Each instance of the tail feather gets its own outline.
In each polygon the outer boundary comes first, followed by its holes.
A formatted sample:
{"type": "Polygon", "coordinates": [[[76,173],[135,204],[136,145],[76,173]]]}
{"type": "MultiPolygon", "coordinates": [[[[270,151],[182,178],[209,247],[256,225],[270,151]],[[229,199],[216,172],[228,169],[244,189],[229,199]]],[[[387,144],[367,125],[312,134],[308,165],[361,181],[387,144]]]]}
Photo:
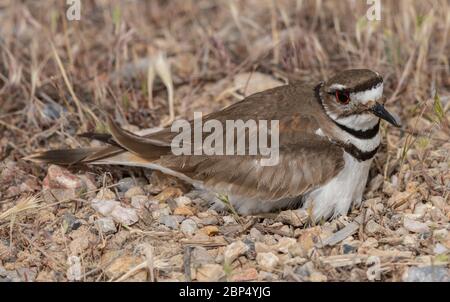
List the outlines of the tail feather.
{"type": "MultiPolygon", "coordinates": [[[[109,144],[108,146],[85,148],[53,150],[37,153],[24,158],[26,160],[41,163],[48,163],[62,165],[72,165],[80,163],[106,163],[108,159],[112,159],[122,154],[126,154],[130,153],[135,154],[137,158],[140,158],[139,164],[142,164],[141,160],[145,159],[148,163],[158,159],[170,150],[170,144],[160,140],[149,137],[137,136],[122,129],[109,119],[110,134],[85,133],[80,136],[102,141],[109,144]]],[[[125,164],[124,160],[121,156],[121,164],[125,164]]],[[[131,162],[130,165],[136,164],[131,162]]],[[[134,161],[135,157],[131,157],[134,161]]]]}
{"type": "Polygon", "coordinates": [[[87,157],[100,151],[102,148],[88,148],[70,149],[52,150],[36,153],[23,159],[39,163],[50,163],[62,165],[71,165],[79,163],[84,161],[87,157]]]}
{"type": "Polygon", "coordinates": [[[158,159],[163,155],[168,153],[170,150],[170,143],[160,140],[156,140],[149,137],[138,136],[122,129],[117,125],[110,119],[108,119],[108,124],[110,132],[115,142],[125,149],[137,155],[142,158],[152,161],[158,159]]]}

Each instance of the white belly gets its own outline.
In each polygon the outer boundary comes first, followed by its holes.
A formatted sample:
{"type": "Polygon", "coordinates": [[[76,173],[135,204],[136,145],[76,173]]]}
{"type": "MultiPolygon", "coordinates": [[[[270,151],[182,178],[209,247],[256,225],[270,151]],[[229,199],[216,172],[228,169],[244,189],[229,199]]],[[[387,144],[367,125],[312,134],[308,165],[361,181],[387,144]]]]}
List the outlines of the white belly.
{"type": "Polygon", "coordinates": [[[353,202],[358,205],[361,203],[362,197],[366,184],[371,163],[373,159],[361,162],[344,152],[345,165],[342,171],[330,181],[321,187],[313,191],[306,197],[306,201],[303,207],[307,209],[312,208],[313,216],[315,220],[319,220],[323,218],[335,217],[339,215],[346,215],[353,202]]]}

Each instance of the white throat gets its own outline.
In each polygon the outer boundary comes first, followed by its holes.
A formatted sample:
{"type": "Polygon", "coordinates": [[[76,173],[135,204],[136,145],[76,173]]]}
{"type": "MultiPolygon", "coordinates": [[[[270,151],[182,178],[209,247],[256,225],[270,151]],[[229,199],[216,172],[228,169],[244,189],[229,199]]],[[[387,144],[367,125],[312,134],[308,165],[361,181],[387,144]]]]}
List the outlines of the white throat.
{"type": "Polygon", "coordinates": [[[351,129],[355,130],[359,130],[363,131],[371,129],[376,126],[379,121],[379,118],[374,115],[369,113],[364,113],[366,114],[357,114],[349,116],[338,118],[334,120],[339,124],[351,129]]]}

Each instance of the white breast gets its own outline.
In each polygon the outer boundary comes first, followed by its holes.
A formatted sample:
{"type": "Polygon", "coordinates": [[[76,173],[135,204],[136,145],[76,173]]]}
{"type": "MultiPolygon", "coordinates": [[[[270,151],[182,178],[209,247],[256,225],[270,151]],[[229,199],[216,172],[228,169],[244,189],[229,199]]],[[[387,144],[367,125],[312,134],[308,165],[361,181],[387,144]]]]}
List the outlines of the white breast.
{"type": "Polygon", "coordinates": [[[352,203],[359,204],[361,203],[362,197],[367,180],[371,164],[373,159],[361,162],[344,151],[344,159],[345,163],[344,167],[336,176],[323,186],[311,192],[306,198],[304,208],[308,209],[312,207],[314,220],[319,220],[325,218],[334,217],[340,215],[346,215],[352,203]]]}

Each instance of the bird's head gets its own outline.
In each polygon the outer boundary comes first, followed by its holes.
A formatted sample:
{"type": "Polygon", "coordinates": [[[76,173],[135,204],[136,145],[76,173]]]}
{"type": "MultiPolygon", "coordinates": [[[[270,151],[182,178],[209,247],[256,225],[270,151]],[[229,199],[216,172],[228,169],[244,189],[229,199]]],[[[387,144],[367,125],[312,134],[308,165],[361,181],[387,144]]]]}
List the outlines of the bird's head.
{"type": "Polygon", "coordinates": [[[356,130],[366,130],[372,128],[379,122],[379,118],[383,119],[397,127],[401,127],[396,120],[383,106],[385,99],[383,95],[383,78],[376,72],[366,69],[350,69],[339,73],[327,81],[320,89],[320,94],[322,103],[327,115],[339,124],[349,127],[356,130]]]}

